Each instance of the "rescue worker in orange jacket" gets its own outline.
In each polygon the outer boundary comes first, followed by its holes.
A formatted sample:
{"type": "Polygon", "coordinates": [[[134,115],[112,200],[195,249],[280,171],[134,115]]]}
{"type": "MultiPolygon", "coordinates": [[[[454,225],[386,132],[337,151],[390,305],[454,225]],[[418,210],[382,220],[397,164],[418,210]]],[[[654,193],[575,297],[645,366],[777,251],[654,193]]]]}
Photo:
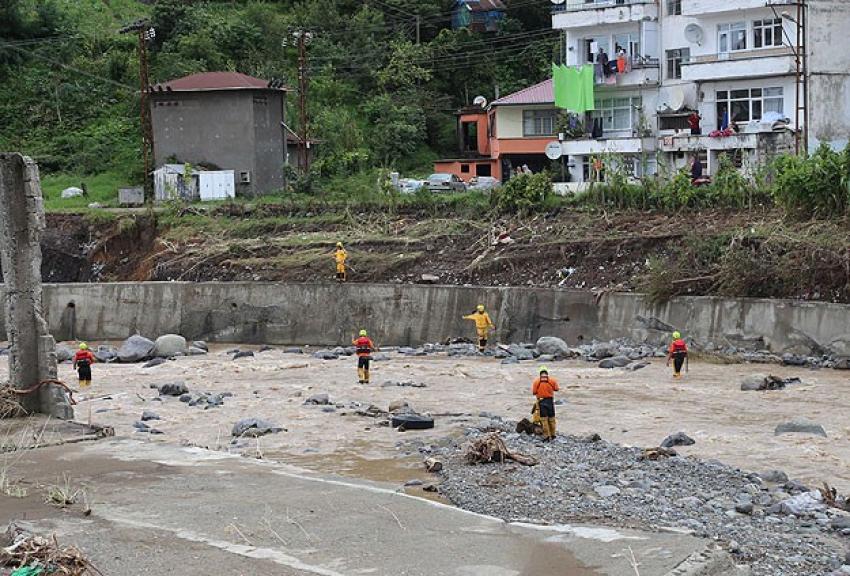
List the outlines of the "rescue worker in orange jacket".
{"type": "Polygon", "coordinates": [[[557,381],[549,375],[548,369],[544,366],[540,367],[538,376],[534,381],[532,387],[532,392],[536,398],[539,409],[539,414],[544,433],[544,441],[550,441],[556,437],[556,422],[554,402],[554,393],[560,390],[557,381]]]}
{"type": "Polygon", "coordinates": [[[346,282],[346,265],[347,253],[341,242],[337,242],[334,255],[336,263],[336,276],[338,282],[346,282]]]}
{"type": "Polygon", "coordinates": [[[359,337],[352,341],[356,349],[356,354],[358,358],[358,375],[360,384],[368,384],[370,380],[370,367],[371,355],[375,348],[374,344],[368,336],[367,330],[360,330],[359,337]]]}
{"type": "Polygon", "coordinates": [[[682,338],[680,332],[676,331],[672,333],[672,341],[669,347],[666,365],[669,367],[671,360],[673,361],[674,371],[674,378],[681,378],[681,371],[683,366],[687,362],[688,352],[688,348],[686,343],[682,338]]]}
{"type": "Polygon", "coordinates": [[[480,352],[484,352],[488,341],[489,331],[495,327],[495,326],[485,309],[484,305],[479,304],[475,312],[462,317],[466,320],[471,320],[475,322],[478,339],[479,348],[480,352]]]}
{"type": "Polygon", "coordinates": [[[95,363],[96,359],[92,352],[88,349],[88,345],[84,342],[79,344],[79,349],[75,354],[73,358],[73,366],[78,372],[79,380],[81,388],[87,388],[91,383],[92,377],[91,368],[91,364],[95,363]]]}

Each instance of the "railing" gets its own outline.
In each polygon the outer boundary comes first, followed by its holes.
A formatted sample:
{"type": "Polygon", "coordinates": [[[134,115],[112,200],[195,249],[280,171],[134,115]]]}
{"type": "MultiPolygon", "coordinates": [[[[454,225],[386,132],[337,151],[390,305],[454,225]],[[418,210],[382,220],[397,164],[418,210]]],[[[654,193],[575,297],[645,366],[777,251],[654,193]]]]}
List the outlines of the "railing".
{"type": "Polygon", "coordinates": [[[566,0],[560,4],[556,4],[552,6],[552,13],[568,12],[595,9],[600,9],[641,4],[653,4],[655,0],[566,0]]]}

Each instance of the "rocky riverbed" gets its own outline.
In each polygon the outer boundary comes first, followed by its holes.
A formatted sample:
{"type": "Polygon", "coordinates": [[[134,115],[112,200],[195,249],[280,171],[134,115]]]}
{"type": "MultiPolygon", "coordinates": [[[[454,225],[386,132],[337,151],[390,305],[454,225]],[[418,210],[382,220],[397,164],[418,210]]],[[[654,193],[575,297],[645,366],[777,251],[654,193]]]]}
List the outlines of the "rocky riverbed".
{"type": "MultiPolygon", "coordinates": [[[[468,465],[464,447],[441,450],[446,455],[440,492],[461,508],[511,521],[553,524],[592,522],[613,526],[661,530],[683,530],[717,542],[732,554],[739,563],[749,565],[755,576],[801,576],[850,574],[850,513],[829,506],[820,491],[789,479],[782,471],[747,472],[716,461],[681,456],[648,458],[643,449],[620,446],[600,439],[596,434],[587,437],[561,436],[553,443],[544,443],[536,438],[511,432],[511,425],[495,421],[486,428],[467,430],[469,441],[498,428],[509,449],[538,460],[536,467],[513,463],[468,465]]],[[[838,507],[846,504],[839,498],[838,507]]]]}

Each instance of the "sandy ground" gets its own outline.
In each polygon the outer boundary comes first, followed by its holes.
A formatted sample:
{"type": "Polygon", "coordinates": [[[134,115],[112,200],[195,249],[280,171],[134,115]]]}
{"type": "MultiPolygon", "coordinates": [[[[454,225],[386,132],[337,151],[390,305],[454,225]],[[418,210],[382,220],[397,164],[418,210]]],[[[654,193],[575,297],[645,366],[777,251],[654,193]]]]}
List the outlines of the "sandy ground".
{"type": "MultiPolygon", "coordinates": [[[[94,366],[94,386],[81,394],[76,418],[114,427],[117,435],[150,441],[226,449],[231,441],[230,430],[239,418],[257,416],[286,427],[286,432],[249,441],[240,448],[246,453],[262,452],[263,457],[327,472],[393,482],[425,477],[419,454],[410,455],[409,439],[433,443],[450,434],[460,437],[465,426],[482,422],[478,412],[485,411],[514,421],[527,415],[531,405],[530,386],[537,364],[501,365],[497,359],[436,356],[409,359],[392,352],[390,361],[373,363],[372,385],[357,385],[354,358],[323,361],[304,355],[286,354],[276,349],[234,361],[225,352],[230,346],[213,349],[208,356],[179,358],[154,368],[115,364],[94,366]],[[437,425],[433,431],[400,433],[378,425],[378,421],[356,415],[347,405],[354,401],[386,408],[390,401],[406,398],[417,411],[435,414],[437,425]],[[158,403],[153,385],[182,380],[194,392],[233,392],[222,407],[205,410],[168,398],[158,403]],[[165,433],[156,437],[135,432],[132,426],[145,409],[156,411],[163,420],[149,423],[165,433]],[[310,394],[329,393],[332,402],[346,405],[332,413],[302,403],[310,394]],[[423,382],[426,388],[382,387],[389,380],[423,382]]],[[[666,435],[683,430],[697,441],[695,446],[679,449],[681,453],[716,459],[750,470],[780,469],[797,479],[818,486],[824,481],[850,493],[850,396],[846,392],[848,373],[828,370],[814,371],[776,366],[726,365],[691,362],[690,372],[682,381],[674,381],[662,360],[638,372],[599,369],[584,361],[556,362],[549,367],[560,383],[565,404],[558,407],[560,432],[578,434],[597,432],[609,441],[638,446],[657,446],[666,435]],[[741,377],[757,372],[800,377],[804,383],[779,392],[741,392],[741,377]],[[829,438],[797,434],[774,436],[775,425],[798,418],[810,419],[824,426],[829,438]]],[[[75,374],[70,365],[61,365],[59,378],[75,383],[75,374]]],[[[0,379],[8,366],[1,362],[0,379]]]]}

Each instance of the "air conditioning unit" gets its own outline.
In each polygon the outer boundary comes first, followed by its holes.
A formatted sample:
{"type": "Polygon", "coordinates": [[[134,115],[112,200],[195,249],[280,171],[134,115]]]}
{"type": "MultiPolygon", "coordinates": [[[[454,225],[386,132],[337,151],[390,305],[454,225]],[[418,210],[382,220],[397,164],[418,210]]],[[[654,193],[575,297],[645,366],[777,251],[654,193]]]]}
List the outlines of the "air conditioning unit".
{"type": "Polygon", "coordinates": [[[250,171],[242,171],[238,174],[240,174],[240,183],[243,184],[247,184],[251,183],[251,175],[250,171]]]}

